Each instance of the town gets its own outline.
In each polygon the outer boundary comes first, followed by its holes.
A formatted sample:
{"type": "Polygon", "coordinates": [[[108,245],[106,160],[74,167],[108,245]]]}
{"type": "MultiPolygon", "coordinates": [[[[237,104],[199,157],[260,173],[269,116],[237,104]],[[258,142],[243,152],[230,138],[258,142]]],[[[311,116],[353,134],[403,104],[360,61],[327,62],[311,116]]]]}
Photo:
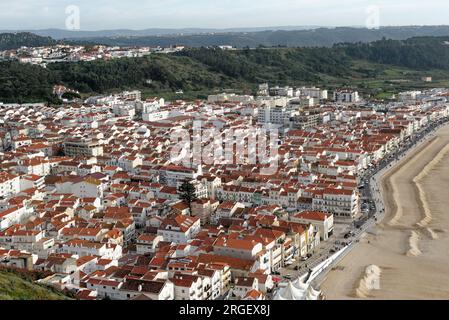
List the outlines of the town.
{"type": "MultiPolygon", "coordinates": [[[[310,284],[316,266],[352,243],[348,228],[373,216],[373,212],[382,211],[373,202],[366,179],[369,172],[390,158],[416,135],[449,117],[449,88],[401,92],[393,103],[372,102],[350,89],[335,90],[332,95],[325,89],[313,87],[283,87],[260,84],[257,96],[227,93],[210,95],[207,100],[186,101],[182,100],[170,101],[157,97],[142,99],[141,91],[127,91],[112,95],[90,97],[82,102],[67,102],[61,107],[37,103],[28,105],[0,104],[0,266],[35,271],[49,271],[49,275],[39,282],[72,292],[80,299],[145,300],[269,300],[323,299],[323,295],[310,284]],[[198,137],[197,125],[208,134],[194,149],[186,147],[198,137]],[[262,139],[270,133],[270,139],[262,139]]],[[[69,89],[57,85],[54,93],[61,94],[69,89]]]]}
{"type": "Polygon", "coordinates": [[[27,63],[45,66],[50,63],[65,62],[73,62],[116,59],[121,58],[128,58],[143,57],[155,53],[172,53],[183,50],[184,46],[175,45],[164,48],[159,46],[155,47],[123,47],[115,46],[111,47],[102,45],[81,45],[59,44],[58,45],[41,47],[23,47],[16,49],[0,51],[0,61],[7,60],[17,61],[21,63],[27,63]]]}

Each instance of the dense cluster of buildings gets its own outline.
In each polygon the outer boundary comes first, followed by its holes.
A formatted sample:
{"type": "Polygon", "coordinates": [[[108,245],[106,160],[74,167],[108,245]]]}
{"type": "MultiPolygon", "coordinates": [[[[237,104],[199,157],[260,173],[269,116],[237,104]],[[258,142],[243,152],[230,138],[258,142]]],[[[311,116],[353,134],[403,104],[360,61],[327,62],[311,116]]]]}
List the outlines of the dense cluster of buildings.
{"type": "Polygon", "coordinates": [[[154,53],[171,53],[183,50],[184,46],[172,46],[164,48],[160,47],[125,47],[113,46],[113,47],[101,45],[88,46],[60,44],[58,45],[42,47],[23,47],[16,49],[0,51],[0,60],[14,60],[23,63],[28,63],[40,65],[45,65],[49,63],[60,62],[72,62],[102,60],[107,60],[119,58],[125,58],[142,57],[154,53]]]}
{"type": "MultiPolygon", "coordinates": [[[[413,102],[399,102],[388,106],[387,112],[377,112],[378,106],[348,104],[342,101],[321,103],[328,93],[318,88],[299,88],[290,93],[290,88],[272,89],[261,86],[260,91],[268,91],[259,96],[215,95],[204,101],[181,101],[167,102],[160,98],[143,99],[138,91],[103,97],[91,97],[83,105],[67,104],[61,108],[38,105],[0,105],[0,264],[33,270],[51,271],[53,275],[40,281],[74,291],[80,299],[174,299],[197,300],[220,298],[258,300],[269,298],[278,279],[275,275],[279,269],[313,253],[315,248],[333,234],[334,222],[350,223],[362,213],[358,175],[370,166],[380,161],[416,131],[449,114],[448,90],[436,89],[421,93],[413,102]],[[263,131],[275,128],[279,131],[276,156],[277,170],[271,174],[263,173],[264,164],[215,160],[210,163],[177,163],[172,156],[174,145],[172,137],[181,129],[193,139],[197,121],[204,128],[215,128],[231,147],[242,141],[226,141],[227,132],[251,127],[263,131]],[[187,181],[194,186],[196,199],[190,206],[180,199],[179,186],[187,181]]],[[[192,151],[186,158],[194,158],[192,151]]]]}

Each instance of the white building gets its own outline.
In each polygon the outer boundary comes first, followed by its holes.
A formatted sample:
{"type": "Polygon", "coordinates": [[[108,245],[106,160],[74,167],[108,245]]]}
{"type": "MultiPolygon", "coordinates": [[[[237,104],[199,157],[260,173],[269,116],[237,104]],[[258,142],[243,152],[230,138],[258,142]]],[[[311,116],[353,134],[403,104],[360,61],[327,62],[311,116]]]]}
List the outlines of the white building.
{"type": "Polygon", "coordinates": [[[178,215],[173,218],[166,218],[162,223],[157,232],[165,241],[177,243],[185,243],[189,240],[193,238],[201,229],[199,217],[191,217],[182,215],[178,215]]]}
{"type": "Polygon", "coordinates": [[[70,157],[85,156],[94,157],[103,155],[103,147],[98,140],[89,138],[69,138],[63,143],[65,154],[70,157]]]}
{"type": "Polygon", "coordinates": [[[136,248],[137,254],[142,255],[148,254],[155,253],[157,247],[160,241],[163,241],[163,236],[159,236],[146,234],[141,234],[137,239],[136,248]]]}
{"type": "Polygon", "coordinates": [[[70,240],[60,245],[58,252],[63,253],[68,253],[73,255],[84,256],[98,256],[105,259],[120,259],[122,255],[122,247],[119,245],[106,243],[102,243],[92,242],[84,240],[74,239],[75,240],[70,240]]]}
{"type": "Polygon", "coordinates": [[[264,124],[269,124],[284,125],[288,120],[293,112],[284,106],[277,106],[273,107],[268,105],[265,105],[259,108],[258,118],[258,122],[264,124]]]}
{"type": "Polygon", "coordinates": [[[170,280],[174,286],[174,300],[204,300],[204,288],[202,279],[200,276],[181,274],[175,274],[170,280]]]}
{"type": "Polygon", "coordinates": [[[249,95],[243,95],[229,94],[224,93],[220,94],[214,95],[209,95],[208,98],[208,102],[211,103],[228,102],[241,103],[246,104],[254,102],[254,97],[249,95]]]}
{"type": "Polygon", "coordinates": [[[354,190],[340,189],[335,189],[329,188],[324,190],[322,194],[315,195],[312,201],[312,210],[333,213],[336,219],[340,219],[349,220],[353,219],[359,214],[360,210],[360,197],[358,191],[354,190]]]}
{"type": "Polygon", "coordinates": [[[0,212],[0,230],[6,229],[15,224],[21,223],[22,220],[29,215],[32,211],[32,209],[27,209],[26,207],[22,206],[16,206],[7,209],[0,212]]]}
{"type": "Polygon", "coordinates": [[[344,103],[346,104],[357,103],[361,100],[357,91],[349,90],[336,90],[334,93],[334,100],[338,103],[344,103]]]}
{"type": "Polygon", "coordinates": [[[20,192],[20,177],[9,173],[4,171],[0,172],[0,198],[5,198],[9,196],[12,196],[20,192]]]}
{"type": "Polygon", "coordinates": [[[308,88],[304,87],[303,87],[299,89],[301,93],[301,95],[319,99],[319,100],[323,100],[328,98],[328,92],[327,90],[323,90],[319,88],[313,87],[308,88]]]}
{"type": "Polygon", "coordinates": [[[305,225],[312,224],[320,232],[321,240],[326,241],[333,233],[334,223],[332,214],[327,214],[322,212],[312,211],[306,211],[297,214],[291,217],[291,221],[297,222],[303,224],[307,224],[305,225]]]}

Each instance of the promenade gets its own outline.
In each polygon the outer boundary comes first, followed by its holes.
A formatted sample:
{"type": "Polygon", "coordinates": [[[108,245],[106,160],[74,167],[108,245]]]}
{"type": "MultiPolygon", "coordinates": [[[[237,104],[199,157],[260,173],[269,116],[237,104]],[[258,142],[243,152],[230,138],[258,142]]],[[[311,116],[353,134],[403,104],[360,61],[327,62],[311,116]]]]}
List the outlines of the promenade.
{"type": "Polygon", "coordinates": [[[361,298],[384,299],[449,299],[449,279],[447,275],[447,265],[449,265],[449,244],[448,240],[449,216],[445,209],[449,206],[449,199],[447,192],[449,185],[449,126],[445,125],[434,133],[428,132],[411,143],[418,143],[416,147],[395,154],[391,160],[384,163],[382,168],[369,178],[370,199],[376,208],[374,213],[370,213],[359,234],[355,236],[356,240],[354,247],[324,278],[321,287],[327,299],[357,299],[361,298]],[[380,270],[374,275],[368,275],[367,270],[380,270]]]}

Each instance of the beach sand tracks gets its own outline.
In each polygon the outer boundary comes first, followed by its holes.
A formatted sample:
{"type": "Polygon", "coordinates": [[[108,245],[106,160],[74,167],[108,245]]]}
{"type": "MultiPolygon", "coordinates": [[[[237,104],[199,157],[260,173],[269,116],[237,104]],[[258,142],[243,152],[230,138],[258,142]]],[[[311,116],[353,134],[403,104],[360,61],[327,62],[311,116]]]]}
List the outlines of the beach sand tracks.
{"type": "Polygon", "coordinates": [[[413,181],[416,186],[418,190],[420,204],[423,214],[422,220],[417,223],[417,227],[426,227],[432,220],[432,214],[427,196],[422,184],[422,180],[426,178],[440,162],[444,159],[445,155],[449,152],[449,144],[446,144],[445,147],[440,150],[434,159],[427,164],[423,169],[413,180],[413,181]]]}
{"type": "Polygon", "coordinates": [[[418,256],[422,254],[422,252],[419,248],[419,244],[420,236],[418,232],[416,231],[411,231],[410,238],[409,236],[408,244],[409,248],[406,254],[409,257],[414,257],[418,256]]]}
{"type": "Polygon", "coordinates": [[[435,240],[439,238],[438,235],[438,233],[434,230],[433,230],[429,227],[424,229],[426,230],[424,231],[426,231],[428,236],[431,240],[435,240]]]}
{"type": "Polygon", "coordinates": [[[404,208],[397,203],[396,199],[398,199],[400,193],[398,189],[399,180],[402,180],[402,173],[406,172],[415,167],[415,162],[418,159],[440,141],[440,137],[434,137],[431,141],[417,148],[415,152],[411,155],[409,155],[401,160],[396,166],[382,177],[382,193],[386,195],[386,200],[390,205],[390,213],[391,218],[388,220],[387,225],[393,227],[399,226],[404,213],[404,208]]]}
{"type": "MultiPolygon", "coordinates": [[[[397,170],[395,170],[393,174],[389,176],[392,191],[392,196],[395,210],[395,214],[391,217],[393,218],[388,222],[388,226],[401,230],[410,229],[410,235],[407,240],[407,249],[405,254],[410,257],[415,257],[423,254],[419,247],[419,242],[425,234],[431,240],[439,239],[437,233],[429,227],[433,217],[428,197],[422,183],[434,170],[449,152],[449,143],[442,147],[434,158],[424,166],[420,172],[412,179],[417,197],[416,201],[419,207],[421,214],[420,220],[413,225],[400,225],[399,222],[403,216],[404,212],[404,204],[398,204],[397,200],[400,193],[397,189],[399,177],[401,176],[401,172],[412,169],[415,164],[413,160],[408,162],[397,170]]],[[[435,138],[417,153],[414,159],[418,158],[425,153],[427,149],[440,142],[441,139],[435,138]]]]}
{"type": "Polygon", "coordinates": [[[380,267],[376,265],[370,265],[366,267],[355,289],[355,297],[365,299],[371,297],[373,290],[380,290],[380,280],[382,271],[380,267]]]}

